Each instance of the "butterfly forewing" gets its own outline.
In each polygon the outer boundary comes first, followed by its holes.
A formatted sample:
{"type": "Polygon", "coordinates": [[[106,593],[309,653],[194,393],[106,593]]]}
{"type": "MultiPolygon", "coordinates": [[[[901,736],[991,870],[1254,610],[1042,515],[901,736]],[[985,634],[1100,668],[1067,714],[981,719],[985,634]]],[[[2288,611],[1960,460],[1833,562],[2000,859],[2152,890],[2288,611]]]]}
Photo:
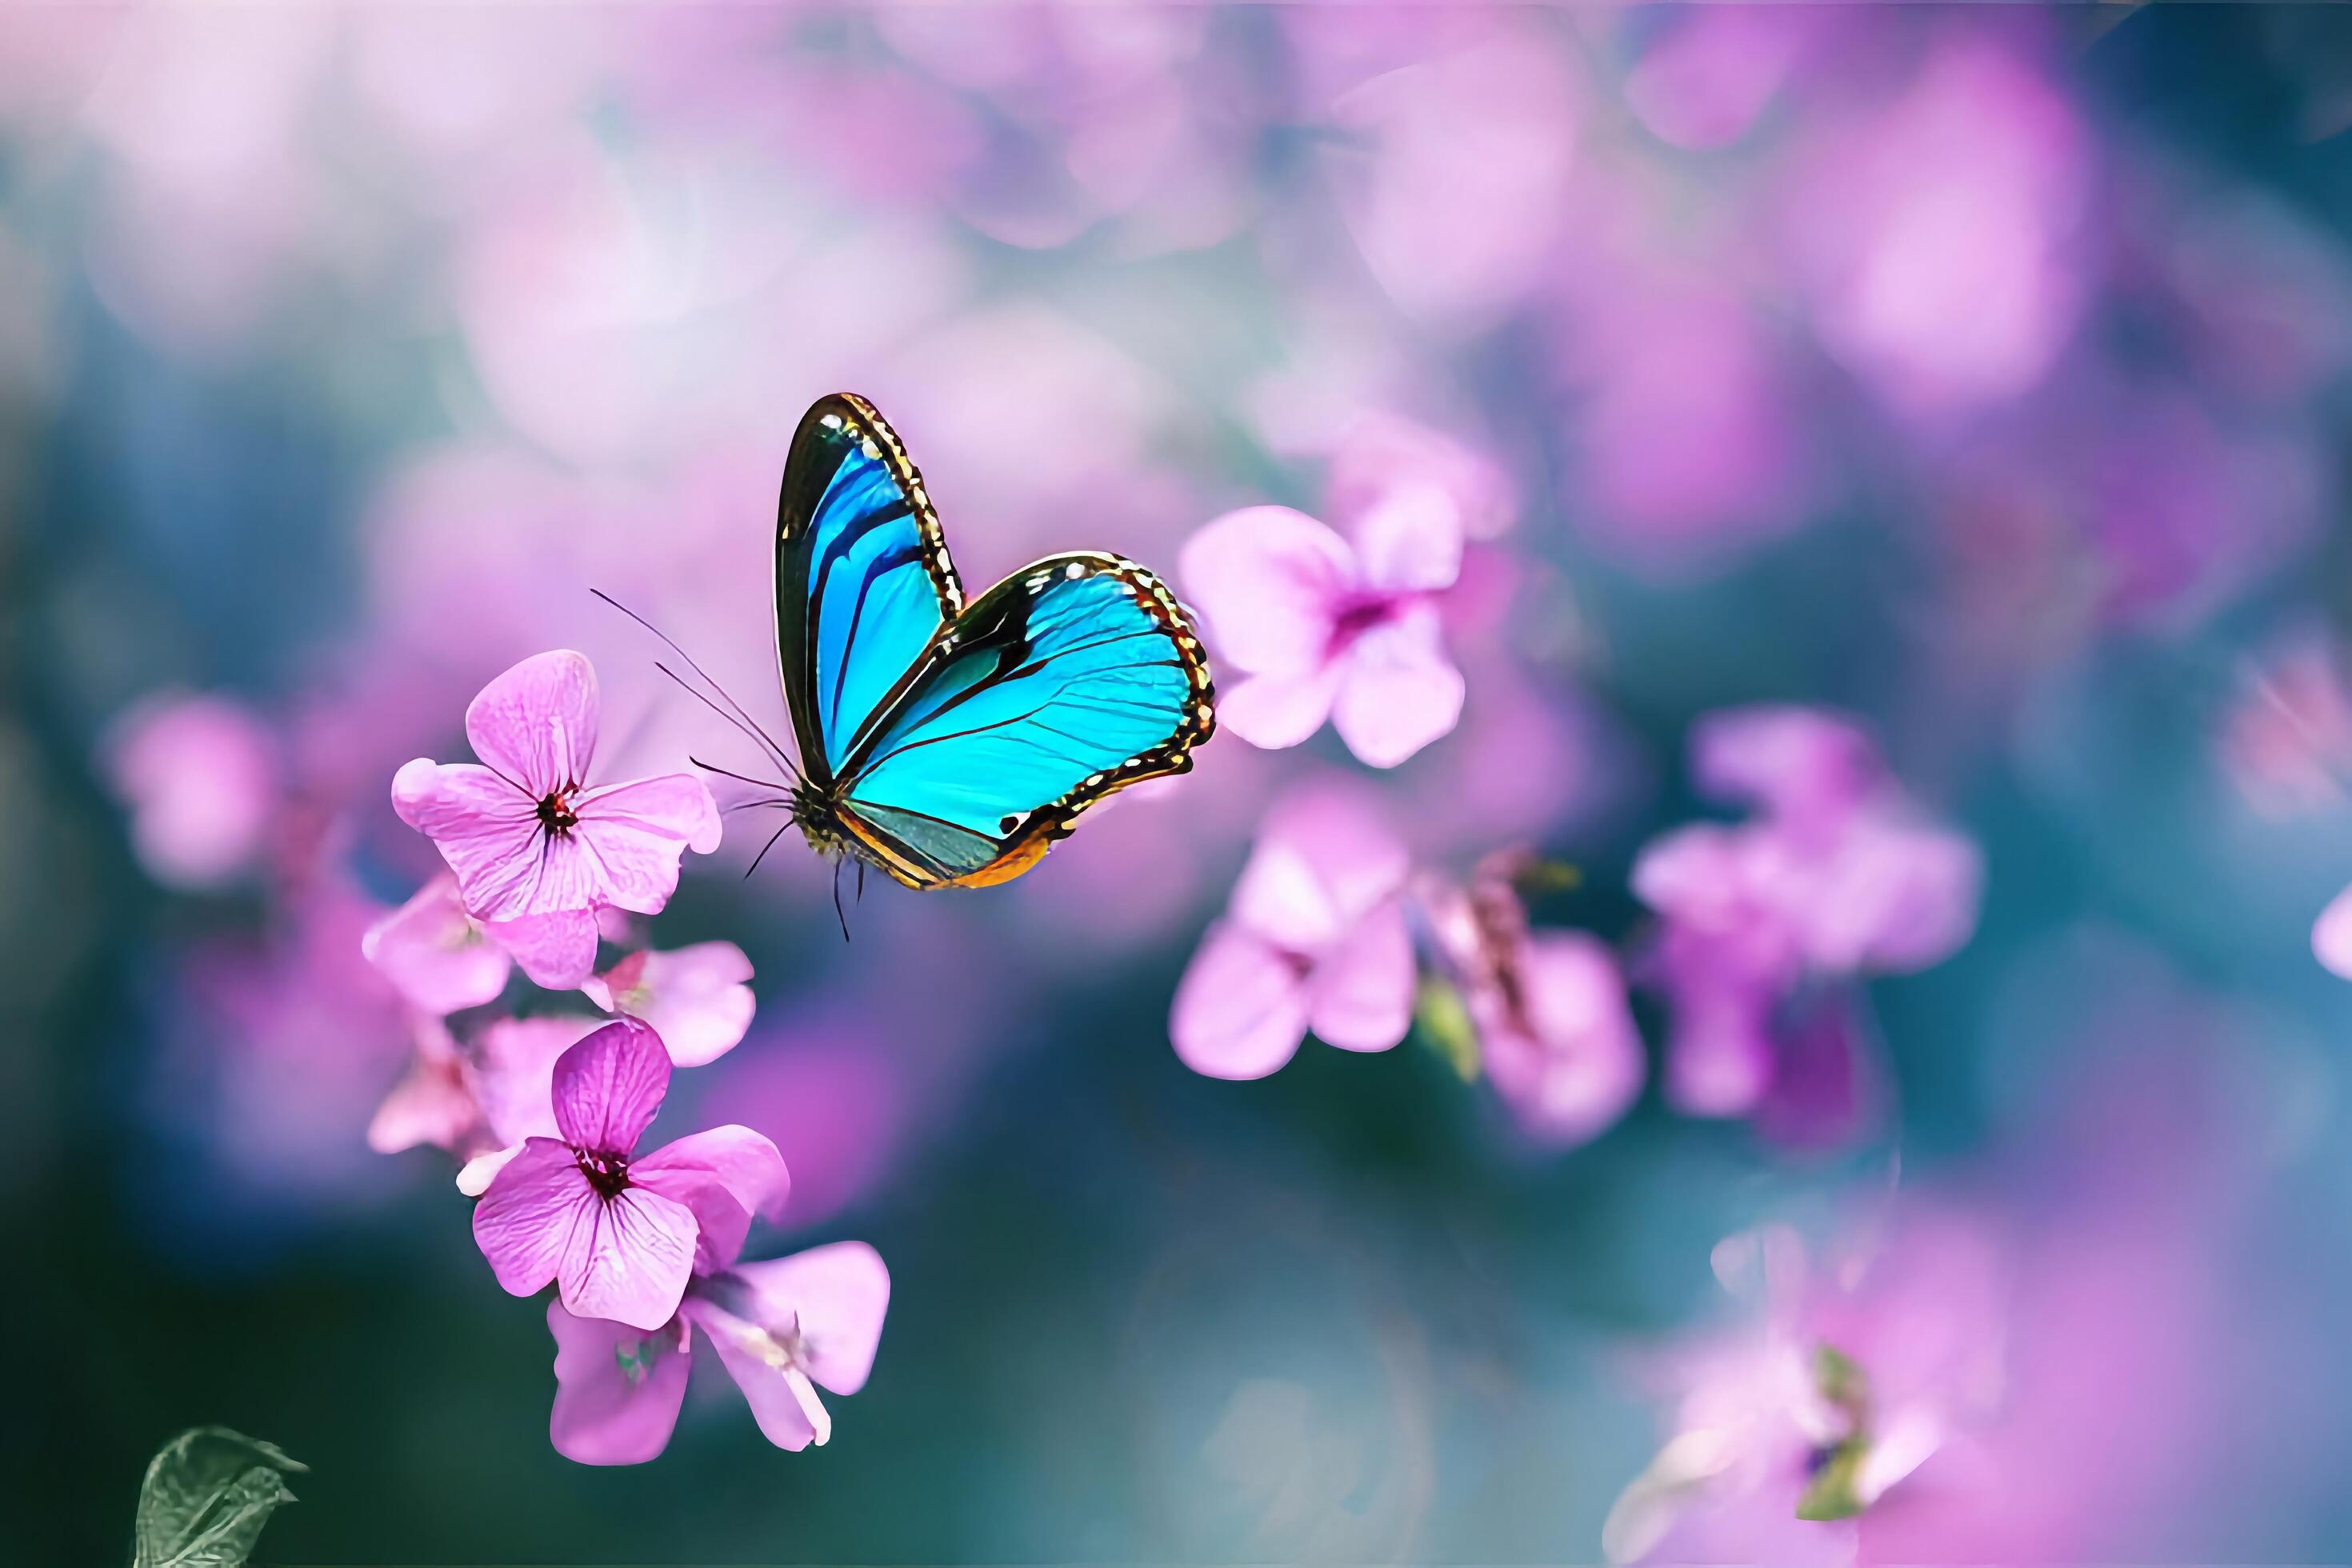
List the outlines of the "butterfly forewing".
{"type": "Polygon", "coordinates": [[[780,503],[775,579],[778,652],[784,689],[806,773],[820,786],[840,775],[851,740],[961,605],[961,589],[921,479],[885,420],[860,398],[835,395],[816,403],[800,423],[787,463],[780,503]]]}

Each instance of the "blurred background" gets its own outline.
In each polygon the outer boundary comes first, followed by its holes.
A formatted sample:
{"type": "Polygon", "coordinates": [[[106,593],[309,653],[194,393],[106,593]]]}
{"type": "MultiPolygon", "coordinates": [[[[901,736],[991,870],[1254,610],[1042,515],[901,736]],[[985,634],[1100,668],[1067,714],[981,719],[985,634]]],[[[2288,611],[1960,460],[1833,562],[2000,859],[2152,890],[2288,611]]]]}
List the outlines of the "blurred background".
{"type": "Polygon", "coordinates": [[[145,1458],[184,1426],[226,1422],[310,1463],[263,1555],[294,1563],[1601,1559],[1690,1551],[1643,1523],[1732,1475],[1768,1525],[1718,1510],[1716,1557],[2298,1561],[2348,1557],[2352,1128],[2342,1094],[2352,991],[2313,957],[2311,921],[2352,873],[2351,531],[2342,522],[2352,295],[2352,16],[2326,7],[890,7],[14,8],[0,19],[0,1199],[17,1363],[0,1505],[21,1562],[116,1560],[145,1458]],[[653,643],[587,592],[626,599],[777,724],[766,559],[778,473],[800,410],[837,388],[872,397],[923,466],[969,584],[1062,548],[1118,549],[1175,578],[1185,541],[1231,508],[1279,502],[1339,525],[1401,467],[1452,494],[1472,543],[1442,610],[1467,695],[1459,725],[1395,769],[1364,767],[1331,732],[1277,752],[1222,733],[1190,777],[1103,806],[1032,876],[978,895],[868,889],[842,942],[824,866],[742,816],[650,928],[660,946],[730,939],[755,963],[758,1015],[733,1053],[680,1077],[665,1129],[742,1121],[775,1138],[795,1171],[793,1206],[756,1254],[856,1236],[889,1261],[895,1291],[875,1373],[821,1449],[769,1448],[724,1381],[698,1384],[660,1461],[599,1472],[548,1447],[551,1349],[539,1308],[496,1289],[438,1151],[372,1152],[366,1128],[411,1054],[411,1025],[358,942],[438,864],[388,805],[400,763],[463,757],[464,704],[516,658],[577,647],[603,676],[605,779],[756,756],[652,670],[653,643]],[[1543,1136],[1429,1018],[1386,1055],[1307,1047],[1260,1082],[1197,1076],[1170,1048],[1171,1000],[1273,801],[1339,776],[1371,793],[1428,879],[1517,847],[1576,868],[1532,899],[1538,929],[1590,931],[1626,966],[1650,1086],[1598,1126],[1543,1136]],[[1981,856],[1949,952],[1835,975],[1838,1115],[1696,1114],[1657,1087],[1679,992],[1655,983],[1663,909],[1628,881],[1643,846],[1696,819],[1744,820],[1693,780],[1693,721],[1760,701],[1854,715],[1904,803],[1981,856]],[[1763,1325],[1857,1355],[1887,1402],[1923,1338],[1966,1343],[1969,1394],[1937,1405],[1930,1461],[1847,1521],[1799,1524],[1792,1500],[1834,1450],[1813,1389],[1740,1384],[1739,1410],[1803,1439],[1752,1473],[1673,1449],[1716,1342],[1763,1325]],[[1874,1320],[1827,1331],[1742,1272],[1797,1239],[1817,1261],[1859,1247],[1895,1277],[1874,1320]]]}

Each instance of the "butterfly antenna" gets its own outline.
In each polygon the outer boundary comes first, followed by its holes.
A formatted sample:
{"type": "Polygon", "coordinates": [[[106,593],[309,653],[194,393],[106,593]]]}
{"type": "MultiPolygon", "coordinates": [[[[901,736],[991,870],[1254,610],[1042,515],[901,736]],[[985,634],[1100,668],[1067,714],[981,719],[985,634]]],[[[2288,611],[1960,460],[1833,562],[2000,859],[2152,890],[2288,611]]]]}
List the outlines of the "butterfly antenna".
{"type": "Polygon", "coordinates": [[[730,814],[738,811],[758,807],[791,806],[793,803],[788,795],[737,801],[720,808],[723,814],[730,814]]]}
{"type": "Polygon", "coordinates": [[[840,872],[842,862],[836,858],[834,868],[833,897],[837,920],[845,943],[851,940],[841,896],[840,872]]]}
{"type": "MultiPolygon", "coordinates": [[[[694,673],[725,703],[738,727],[764,745],[788,769],[792,765],[782,746],[757,723],[748,713],[680,645],[645,618],[600,589],[591,588],[592,594],[648,631],[678,656],[694,673]]],[[[676,673],[657,665],[688,690],[693,690],[676,673]]],[[[705,698],[706,703],[717,710],[719,705],[705,698]]]]}
{"type": "Polygon", "coordinates": [[[784,832],[794,825],[793,820],[788,819],[772,836],[756,856],[745,874],[745,880],[750,878],[784,832]]]}
{"type": "Polygon", "coordinates": [[[858,864],[856,889],[855,902],[862,905],[863,893],[866,883],[866,863],[861,859],[858,864]]]}
{"type": "MultiPolygon", "coordinates": [[[[665,663],[656,659],[655,667],[691,696],[765,750],[772,758],[783,767],[795,782],[800,781],[799,772],[783,752],[756,726],[720,707],[703,692],[679,676],[665,663]]],[[[755,784],[772,784],[772,781],[745,780],[755,784]]],[[[744,775],[730,774],[740,779],[744,775]]]]}
{"type": "Polygon", "coordinates": [[[788,789],[789,785],[779,781],[761,779],[710,763],[689,754],[688,759],[690,764],[699,769],[761,788],[788,789]]]}

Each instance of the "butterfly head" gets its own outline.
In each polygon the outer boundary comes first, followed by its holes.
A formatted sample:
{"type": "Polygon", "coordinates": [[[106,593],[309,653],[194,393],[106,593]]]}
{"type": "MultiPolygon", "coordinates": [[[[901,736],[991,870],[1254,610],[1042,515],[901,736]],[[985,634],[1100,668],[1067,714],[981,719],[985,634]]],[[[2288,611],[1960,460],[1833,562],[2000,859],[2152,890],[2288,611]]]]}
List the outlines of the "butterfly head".
{"type": "Polygon", "coordinates": [[[836,860],[855,848],[856,841],[842,826],[835,807],[825,793],[805,783],[792,790],[790,807],[793,819],[815,854],[836,860]]]}

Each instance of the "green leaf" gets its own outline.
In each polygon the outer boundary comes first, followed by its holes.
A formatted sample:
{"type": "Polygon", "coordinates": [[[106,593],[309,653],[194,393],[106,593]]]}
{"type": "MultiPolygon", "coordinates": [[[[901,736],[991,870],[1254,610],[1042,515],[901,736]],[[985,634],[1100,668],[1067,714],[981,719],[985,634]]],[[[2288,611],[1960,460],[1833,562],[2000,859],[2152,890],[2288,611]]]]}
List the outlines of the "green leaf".
{"type": "Polygon", "coordinates": [[[172,1440],[151,1461],[142,1488],[134,1531],[134,1568],[243,1568],[275,1508],[295,1499],[282,1477],[308,1468],[274,1447],[224,1427],[193,1428],[172,1440]]]}
{"type": "Polygon", "coordinates": [[[1423,980],[1416,996],[1415,1019],[1424,1041],[1466,1082],[1476,1080],[1482,1068],[1476,1030],[1458,989],[1446,981],[1433,977],[1423,980]]]}
{"type": "Polygon", "coordinates": [[[1856,1362],[1829,1344],[1823,1342],[1816,1347],[1814,1368],[1816,1385],[1824,1400],[1859,1421],[1868,1415],[1869,1388],[1867,1375],[1856,1362]]]}
{"type": "Polygon", "coordinates": [[[1867,1439],[1858,1435],[1845,1439],[1830,1451],[1797,1502],[1795,1516],[1801,1521],[1828,1521],[1855,1518],[1864,1511],[1864,1505],[1858,1489],[1859,1472],[1868,1450],[1867,1439]]]}

